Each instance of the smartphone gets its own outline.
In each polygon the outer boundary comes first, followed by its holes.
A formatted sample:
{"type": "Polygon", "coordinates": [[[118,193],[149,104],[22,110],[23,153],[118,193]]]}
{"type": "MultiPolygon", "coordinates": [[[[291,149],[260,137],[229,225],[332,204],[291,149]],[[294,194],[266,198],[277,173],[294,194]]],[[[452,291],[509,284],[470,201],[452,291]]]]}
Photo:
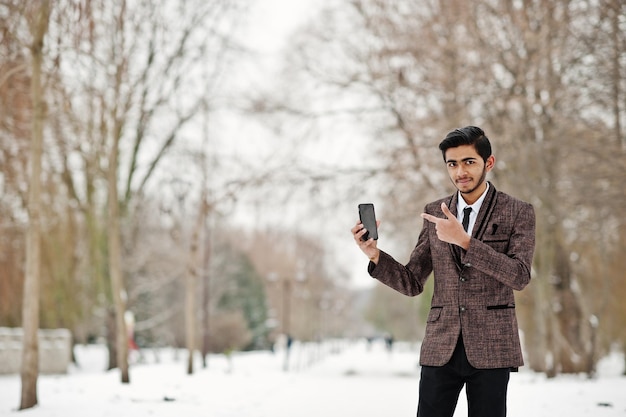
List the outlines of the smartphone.
{"type": "Polygon", "coordinates": [[[367,231],[361,238],[364,241],[368,240],[369,238],[378,239],[376,220],[374,208],[374,205],[370,203],[366,203],[360,204],[358,206],[360,220],[367,231]]]}

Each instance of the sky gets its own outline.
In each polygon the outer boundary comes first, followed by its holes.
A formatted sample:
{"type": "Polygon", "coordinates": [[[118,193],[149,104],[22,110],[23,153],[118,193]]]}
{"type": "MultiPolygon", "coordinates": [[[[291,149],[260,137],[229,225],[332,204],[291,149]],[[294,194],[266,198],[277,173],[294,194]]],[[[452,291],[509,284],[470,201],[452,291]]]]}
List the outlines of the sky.
{"type": "MultiPolygon", "coordinates": [[[[168,349],[144,351],[145,362],[130,365],[130,384],[121,384],[119,370],[105,371],[107,352],[103,345],[76,346],[75,351],[80,368],[71,364],[65,375],[40,375],[38,382],[38,407],[17,413],[20,391],[20,375],[0,375],[0,417],[22,416],[27,417],[163,417],[182,416],[237,417],[348,417],[415,416],[419,379],[418,344],[396,343],[392,351],[387,351],[381,339],[368,346],[365,340],[337,340],[318,344],[294,344],[290,355],[289,370],[284,372],[285,351],[279,348],[273,353],[266,351],[235,353],[230,364],[224,355],[211,355],[207,370],[198,366],[194,375],[186,375],[186,352],[168,349]]],[[[508,417],[590,417],[617,417],[626,415],[626,377],[622,375],[624,368],[623,355],[614,354],[599,363],[599,376],[591,380],[582,375],[561,376],[551,379],[523,368],[517,373],[512,374],[509,386],[508,417]]],[[[454,417],[467,417],[467,404],[462,391],[454,417]]]]}
{"type": "Polygon", "coordinates": [[[324,4],[324,0],[260,0],[252,3],[251,8],[251,17],[250,22],[247,26],[247,30],[250,34],[248,43],[257,50],[267,53],[280,53],[281,49],[288,43],[290,36],[297,28],[308,20],[324,4]]]}

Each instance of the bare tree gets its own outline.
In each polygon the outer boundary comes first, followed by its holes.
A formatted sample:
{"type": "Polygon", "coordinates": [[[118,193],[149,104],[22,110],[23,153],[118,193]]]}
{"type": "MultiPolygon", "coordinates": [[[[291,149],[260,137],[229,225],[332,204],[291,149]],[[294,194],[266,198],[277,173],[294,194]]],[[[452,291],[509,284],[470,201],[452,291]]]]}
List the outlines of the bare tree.
{"type": "Polygon", "coordinates": [[[204,233],[206,229],[206,223],[210,208],[204,187],[200,197],[200,202],[196,219],[193,227],[186,270],[185,289],[186,294],[185,300],[186,343],[188,351],[188,362],[187,373],[192,374],[194,370],[194,355],[196,350],[198,323],[197,317],[198,313],[197,303],[198,297],[198,285],[202,263],[200,255],[204,253],[202,243],[207,241],[204,238],[204,233]]]}
{"type": "MultiPolygon", "coordinates": [[[[123,278],[131,263],[126,258],[135,248],[129,245],[121,245],[121,233],[124,241],[137,242],[136,227],[119,227],[132,218],[132,212],[146,195],[150,179],[159,176],[158,166],[192,126],[201,109],[209,107],[207,103],[220,93],[217,79],[229,62],[225,53],[233,49],[228,32],[235,24],[237,15],[241,10],[240,2],[163,2],[162,7],[155,7],[147,2],[96,2],[75,5],[58,3],[58,10],[70,9],[77,18],[64,24],[60,20],[56,30],[64,36],[56,36],[58,51],[76,51],[58,55],[54,60],[61,66],[55,97],[63,112],[58,112],[55,131],[62,167],[64,185],[85,219],[89,259],[86,263],[93,278],[88,285],[95,297],[104,293],[110,302],[122,292],[128,294],[127,286],[137,284],[131,277],[123,278]],[[82,170],[72,166],[71,157],[80,159],[82,170]],[[111,261],[116,268],[107,268],[107,259],[111,261]],[[107,192],[103,192],[102,184],[107,184],[107,192]]],[[[110,367],[117,366],[116,346],[121,346],[123,341],[111,343],[110,367]]],[[[123,336],[122,319],[117,317],[117,335],[123,336]]],[[[118,317],[125,307],[115,308],[118,317]]]]}
{"type": "Polygon", "coordinates": [[[44,41],[48,28],[50,5],[48,1],[43,1],[27,11],[32,39],[30,48],[32,61],[31,66],[31,96],[33,111],[28,205],[29,223],[27,231],[25,282],[22,325],[24,332],[21,373],[22,389],[20,409],[26,409],[37,405],[37,382],[39,370],[39,354],[38,335],[39,321],[40,253],[41,245],[41,181],[43,138],[45,115],[45,102],[43,90],[42,74],[44,41]]]}
{"type": "MultiPolygon", "coordinates": [[[[523,322],[531,366],[552,375],[562,372],[582,372],[590,370],[587,359],[598,348],[588,341],[597,342],[593,316],[597,317],[599,305],[588,294],[585,283],[604,279],[587,270],[583,263],[594,256],[592,247],[587,247],[580,263],[575,243],[590,240],[597,241],[596,227],[587,222],[584,207],[591,212],[603,211],[607,201],[619,201],[604,194],[597,185],[607,180],[602,168],[588,170],[587,167],[602,165],[603,153],[616,151],[608,128],[595,115],[612,113],[612,109],[604,104],[606,96],[597,95],[595,100],[589,100],[592,91],[603,90],[610,84],[610,78],[600,76],[590,68],[588,58],[596,59],[607,43],[598,40],[598,31],[592,29],[601,10],[581,3],[569,7],[561,1],[535,3],[531,7],[517,8],[508,4],[495,7],[479,3],[473,8],[472,35],[484,53],[481,62],[490,65],[493,71],[480,74],[477,79],[488,77],[501,87],[490,92],[487,88],[481,100],[496,134],[504,138],[507,147],[499,149],[508,164],[497,178],[535,204],[538,216],[535,279],[529,290],[521,294],[522,304],[523,322]],[[580,193],[582,184],[594,190],[592,199],[589,193],[580,193]],[[528,172],[523,176],[513,175],[517,171],[528,172]],[[572,164],[580,168],[572,172],[572,164]]],[[[481,86],[490,84],[485,79],[481,86]]]]}
{"type": "Polygon", "coordinates": [[[117,364],[120,370],[122,383],[129,383],[130,379],[128,365],[128,335],[125,322],[126,304],[126,298],[124,282],[122,272],[121,236],[120,225],[119,201],[117,190],[117,173],[119,149],[119,136],[115,135],[112,139],[110,150],[108,174],[108,237],[109,271],[111,278],[113,301],[115,312],[115,320],[117,364]]]}
{"type": "Polygon", "coordinates": [[[20,326],[22,314],[22,303],[14,300],[23,300],[24,259],[26,231],[27,225],[23,218],[24,208],[27,203],[28,179],[29,144],[32,140],[32,121],[31,82],[28,62],[29,58],[24,46],[27,42],[23,41],[23,32],[29,32],[24,29],[23,8],[14,2],[0,2],[6,13],[0,19],[0,26],[4,28],[3,35],[0,39],[0,54],[2,58],[0,65],[0,148],[0,163],[2,179],[2,198],[0,202],[1,221],[0,228],[5,239],[0,243],[3,255],[0,268],[0,314],[4,323],[14,326],[20,326]]]}

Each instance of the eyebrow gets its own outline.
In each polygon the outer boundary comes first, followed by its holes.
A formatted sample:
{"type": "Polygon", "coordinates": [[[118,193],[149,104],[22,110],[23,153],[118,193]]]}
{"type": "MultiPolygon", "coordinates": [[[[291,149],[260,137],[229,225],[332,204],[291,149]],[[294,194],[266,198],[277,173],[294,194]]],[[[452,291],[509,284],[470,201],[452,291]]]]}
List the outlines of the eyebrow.
{"type": "MultiPolygon", "coordinates": [[[[462,158],[461,162],[464,162],[472,160],[477,160],[477,158],[473,157],[462,158]]],[[[453,159],[449,159],[445,161],[447,162],[446,163],[454,162],[458,162],[458,161],[453,159]]]]}

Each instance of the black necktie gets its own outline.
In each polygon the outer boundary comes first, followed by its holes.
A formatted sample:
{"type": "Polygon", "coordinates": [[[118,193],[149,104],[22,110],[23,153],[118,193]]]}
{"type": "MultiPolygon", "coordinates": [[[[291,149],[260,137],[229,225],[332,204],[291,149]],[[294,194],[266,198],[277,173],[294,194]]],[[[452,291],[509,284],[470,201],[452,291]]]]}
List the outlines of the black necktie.
{"type": "Polygon", "coordinates": [[[469,206],[468,206],[464,208],[463,218],[462,223],[463,227],[466,232],[468,231],[470,214],[472,210],[473,209],[469,206]]]}

